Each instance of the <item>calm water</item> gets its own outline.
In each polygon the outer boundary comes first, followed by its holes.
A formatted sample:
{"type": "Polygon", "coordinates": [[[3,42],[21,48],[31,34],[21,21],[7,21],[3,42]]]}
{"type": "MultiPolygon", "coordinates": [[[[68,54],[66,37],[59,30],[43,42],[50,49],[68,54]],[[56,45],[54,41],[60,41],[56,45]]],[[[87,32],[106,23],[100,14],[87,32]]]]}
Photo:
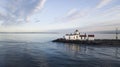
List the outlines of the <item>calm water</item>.
{"type": "Polygon", "coordinates": [[[120,47],[116,47],[102,46],[97,46],[79,45],[75,44],[59,43],[54,43],[50,41],[54,39],[55,39],[60,35],[58,34],[0,34],[0,67],[120,67],[120,47]]]}

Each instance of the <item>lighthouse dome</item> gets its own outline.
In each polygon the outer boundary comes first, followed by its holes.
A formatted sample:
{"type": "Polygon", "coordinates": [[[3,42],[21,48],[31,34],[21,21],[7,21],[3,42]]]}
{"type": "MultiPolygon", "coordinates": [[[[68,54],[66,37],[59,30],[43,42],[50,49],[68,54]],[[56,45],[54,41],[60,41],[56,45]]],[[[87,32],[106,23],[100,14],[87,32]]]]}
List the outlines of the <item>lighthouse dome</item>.
{"type": "Polygon", "coordinates": [[[75,30],[74,34],[79,35],[80,32],[77,30],[75,30]]]}

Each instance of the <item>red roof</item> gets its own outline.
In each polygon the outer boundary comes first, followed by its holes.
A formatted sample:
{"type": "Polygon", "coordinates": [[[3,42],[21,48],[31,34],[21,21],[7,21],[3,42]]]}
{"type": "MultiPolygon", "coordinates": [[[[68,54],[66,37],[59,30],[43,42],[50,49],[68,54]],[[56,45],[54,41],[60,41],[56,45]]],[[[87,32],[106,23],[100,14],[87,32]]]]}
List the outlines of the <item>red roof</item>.
{"type": "Polygon", "coordinates": [[[88,35],[88,37],[94,37],[94,35],[88,35]]]}
{"type": "Polygon", "coordinates": [[[80,37],[86,37],[86,35],[80,35],[80,37]]]}
{"type": "Polygon", "coordinates": [[[66,34],[67,37],[69,34],[66,34]]]}

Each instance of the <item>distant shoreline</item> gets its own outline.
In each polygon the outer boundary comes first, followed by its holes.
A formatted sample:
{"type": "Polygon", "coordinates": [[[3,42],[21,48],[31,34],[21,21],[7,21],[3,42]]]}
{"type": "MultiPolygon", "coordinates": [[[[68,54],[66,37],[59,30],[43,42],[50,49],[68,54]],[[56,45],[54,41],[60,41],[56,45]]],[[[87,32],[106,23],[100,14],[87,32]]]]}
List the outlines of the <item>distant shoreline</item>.
{"type": "Polygon", "coordinates": [[[0,32],[0,34],[60,34],[57,32],[0,32]]]}

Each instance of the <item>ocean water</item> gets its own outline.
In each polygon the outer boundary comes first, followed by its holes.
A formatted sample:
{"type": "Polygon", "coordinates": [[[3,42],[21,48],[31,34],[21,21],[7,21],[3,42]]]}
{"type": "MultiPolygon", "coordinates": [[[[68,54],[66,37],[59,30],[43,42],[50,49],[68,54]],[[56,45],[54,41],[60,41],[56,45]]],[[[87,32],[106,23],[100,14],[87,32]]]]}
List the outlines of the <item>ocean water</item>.
{"type": "MultiPolygon", "coordinates": [[[[97,46],[81,44],[76,44],[60,43],[55,43],[50,41],[62,36],[59,34],[0,34],[0,67],[120,67],[120,47],[110,46],[97,46]]],[[[99,38],[98,36],[97,38],[99,38]]]]}

